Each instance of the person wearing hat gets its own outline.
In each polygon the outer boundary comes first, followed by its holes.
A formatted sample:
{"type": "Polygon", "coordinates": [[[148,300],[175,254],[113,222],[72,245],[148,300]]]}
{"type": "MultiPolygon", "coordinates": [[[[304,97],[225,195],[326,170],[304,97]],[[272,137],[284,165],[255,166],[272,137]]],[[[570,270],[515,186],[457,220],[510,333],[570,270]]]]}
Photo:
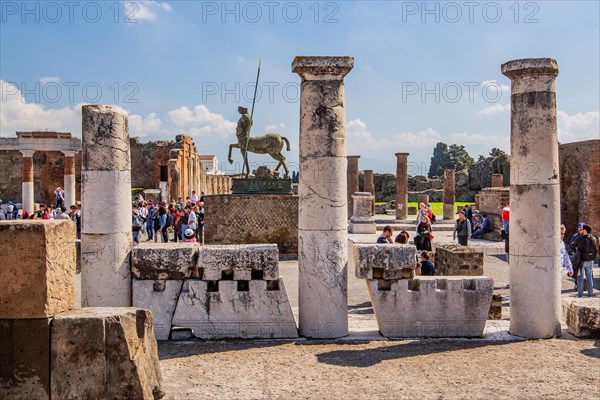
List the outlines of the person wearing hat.
{"type": "Polygon", "coordinates": [[[187,243],[192,243],[196,242],[195,233],[192,229],[189,228],[185,230],[184,234],[184,238],[182,242],[187,243]]]}

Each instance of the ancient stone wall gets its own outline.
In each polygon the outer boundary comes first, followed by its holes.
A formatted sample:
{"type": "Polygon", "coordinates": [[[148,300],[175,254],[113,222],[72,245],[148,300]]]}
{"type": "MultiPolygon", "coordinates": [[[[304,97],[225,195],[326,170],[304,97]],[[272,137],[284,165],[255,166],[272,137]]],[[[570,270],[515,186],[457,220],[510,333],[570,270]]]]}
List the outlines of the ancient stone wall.
{"type": "Polygon", "coordinates": [[[496,157],[489,157],[481,161],[475,163],[468,169],[469,185],[469,190],[477,191],[492,186],[492,174],[502,174],[504,177],[504,186],[509,186],[510,182],[510,156],[503,155],[496,157]]]}
{"type": "Polygon", "coordinates": [[[480,191],[477,200],[476,209],[479,210],[480,214],[487,214],[494,229],[501,230],[502,226],[501,211],[504,206],[509,203],[510,189],[508,186],[503,188],[487,188],[480,191]]]}
{"type": "Polygon", "coordinates": [[[205,216],[204,239],[206,244],[238,244],[277,243],[280,254],[297,255],[298,249],[298,196],[294,195],[207,195],[205,199],[205,216]]]}
{"type": "Polygon", "coordinates": [[[559,145],[559,152],[561,193],[561,221],[567,228],[566,238],[570,238],[574,233],[578,222],[583,221],[590,224],[593,228],[592,234],[597,237],[600,233],[600,139],[559,145]]]}

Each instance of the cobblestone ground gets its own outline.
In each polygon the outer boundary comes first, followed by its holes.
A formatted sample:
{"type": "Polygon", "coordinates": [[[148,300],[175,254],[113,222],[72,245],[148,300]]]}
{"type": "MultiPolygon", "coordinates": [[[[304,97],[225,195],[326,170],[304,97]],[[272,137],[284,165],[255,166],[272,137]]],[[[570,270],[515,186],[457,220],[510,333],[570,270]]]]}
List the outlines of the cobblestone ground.
{"type": "MultiPolygon", "coordinates": [[[[510,336],[471,340],[431,340],[387,341],[377,336],[377,328],[365,283],[353,277],[353,271],[349,271],[348,294],[350,328],[359,330],[349,339],[334,341],[206,341],[165,342],[159,343],[159,356],[167,398],[188,399],[440,399],[600,399],[600,339],[577,340],[564,330],[560,339],[523,341],[510,336]]],[[[474,242],[470,245],[487,248],[483,272],[494,279],[495,291],[504,295],[503,319],[508,319],[509,291],[508,265],[503,250],[503,243],[474,242]]],[[[297,314],[298,295],[297,261],[282,261],[280,267],[295,314],[297,314]]],[[[573,296],[573,283],[563,276],[563,296],[573,296]]],[[[451,241],[451,233],[436,232],[436,243],[451,241]]],[[[369,241],[374,238],[365,236],[358,239],[369,241]]]]}

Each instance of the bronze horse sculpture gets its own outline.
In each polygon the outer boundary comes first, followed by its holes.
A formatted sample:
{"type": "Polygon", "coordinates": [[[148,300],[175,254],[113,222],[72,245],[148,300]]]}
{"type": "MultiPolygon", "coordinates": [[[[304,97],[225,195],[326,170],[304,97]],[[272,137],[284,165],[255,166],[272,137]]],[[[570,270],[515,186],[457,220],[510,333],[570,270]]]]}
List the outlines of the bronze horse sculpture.
{"type": "MultiPolygon", "coordinates": [[[[257,154],[269,154],[271,157],[279,162],[274,171],[277,176],[282,165],[285,172],[285,178],[287,178],[290,173],[286,164],[286,158],[283,156],[282,151],[285,143],[287,145],[286,150],[290,152],[290,144],[288,139],[276,133],[269,133],[262,136],[253,137],[251,136],[248,141],[247,150],[249,152],[257,154]]],[[[247,135],[238,136],[238,143],[229,144],[228,162],[232,164],[233,163],[232,154],[232,148],[239,148],[241,153],[245,160],[246,175],[250,171],[246,154],[246,147],[247,135]]]]}

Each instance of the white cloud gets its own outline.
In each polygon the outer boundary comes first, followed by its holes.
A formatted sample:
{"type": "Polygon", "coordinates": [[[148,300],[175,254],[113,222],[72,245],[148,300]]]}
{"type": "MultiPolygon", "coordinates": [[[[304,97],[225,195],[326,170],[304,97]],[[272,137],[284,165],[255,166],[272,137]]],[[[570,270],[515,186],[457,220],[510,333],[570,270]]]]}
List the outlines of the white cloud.
{"type": "Polygon", "coordinates": [[[477,114],[484,115],[502,114],[503,113],[509,112],[511,108],[510,104],[496,104],[492,106],[489,106],[478,111],[477,110],[477,114]]]}
{"type": "Polygon", "coordinates": [[[159,2],[154,0],[144,0],[132,1],[128,0],[123,2],[123,10],[128,21],[148,21],[152,22],[156,20],[157,16],[154,11],[159,10],[170,12],[172,11],[172,6],[168,3],[159,2]]]}
{"type": "Polygon", "coordinates": [[[162,129],[162,121],[158,118],[156,113],[150,113],[145,117],[135,114],[129,115],[129,131],[130,137],[144,137],[150,135],[161,134],[159,133],[169,134],[162,129]]]}
{"type": "Polygon", "coordinates": [[[600,112],[595,111],[593,112],[578,113],[573,115],[569,115],[565,112],[559,111],[557,112],[558,126],[558,135],[560,143],[565,143],[595,139],[600,139],[600,112]]]}
{"type": "Polygon", "coordinates": [[[55,83],[60,81],[60,78],[55,76],[49,76],[47,77],[42,77],[39,79],[40,83],[45,84],[43,85],[50,83],[55,83]]]}
{"type": "Polygon", "coordinates": [[[188,107],[184,106],[168,112],[169,117],[173,124],[180,128],[186,128],[191,136],[215,136],[226,137],[234,135],[237,124],[226,119],[220,114],[216,114],[209,111],[207,107],[203,105],[197,105],[192,112],[188,107]]]}
{"type": "MultiPolygon", "coordinates": [[[[279,133],[285,130],[285,124],[282,122],[277,125],[276,124],[266,125],[264,129],[265,129],[266,132],[271,133],[279,133]]],[[[256,133],[255,131],[255,134],[259,135],[262,133],[256,133]]]]}
{"type": "Polygon", "coordinates": [[[485,80],[481,83],[482,87],[489,87],[490,91],[495,89],[498,90],[502,91],[503,94],[507,94],[506,93],[510,94],[510,85],[502,84],[498,83],[495,79],[493,80],[485,80]]]}
{"type": "Polygon", "coordinates": [[[494,135],[483,135],[481,134],[462,132],[452,134],[452,143],[467,145],[484,145],[489,147],[490,149],[499,143],[498,137],[494,135]]]}

